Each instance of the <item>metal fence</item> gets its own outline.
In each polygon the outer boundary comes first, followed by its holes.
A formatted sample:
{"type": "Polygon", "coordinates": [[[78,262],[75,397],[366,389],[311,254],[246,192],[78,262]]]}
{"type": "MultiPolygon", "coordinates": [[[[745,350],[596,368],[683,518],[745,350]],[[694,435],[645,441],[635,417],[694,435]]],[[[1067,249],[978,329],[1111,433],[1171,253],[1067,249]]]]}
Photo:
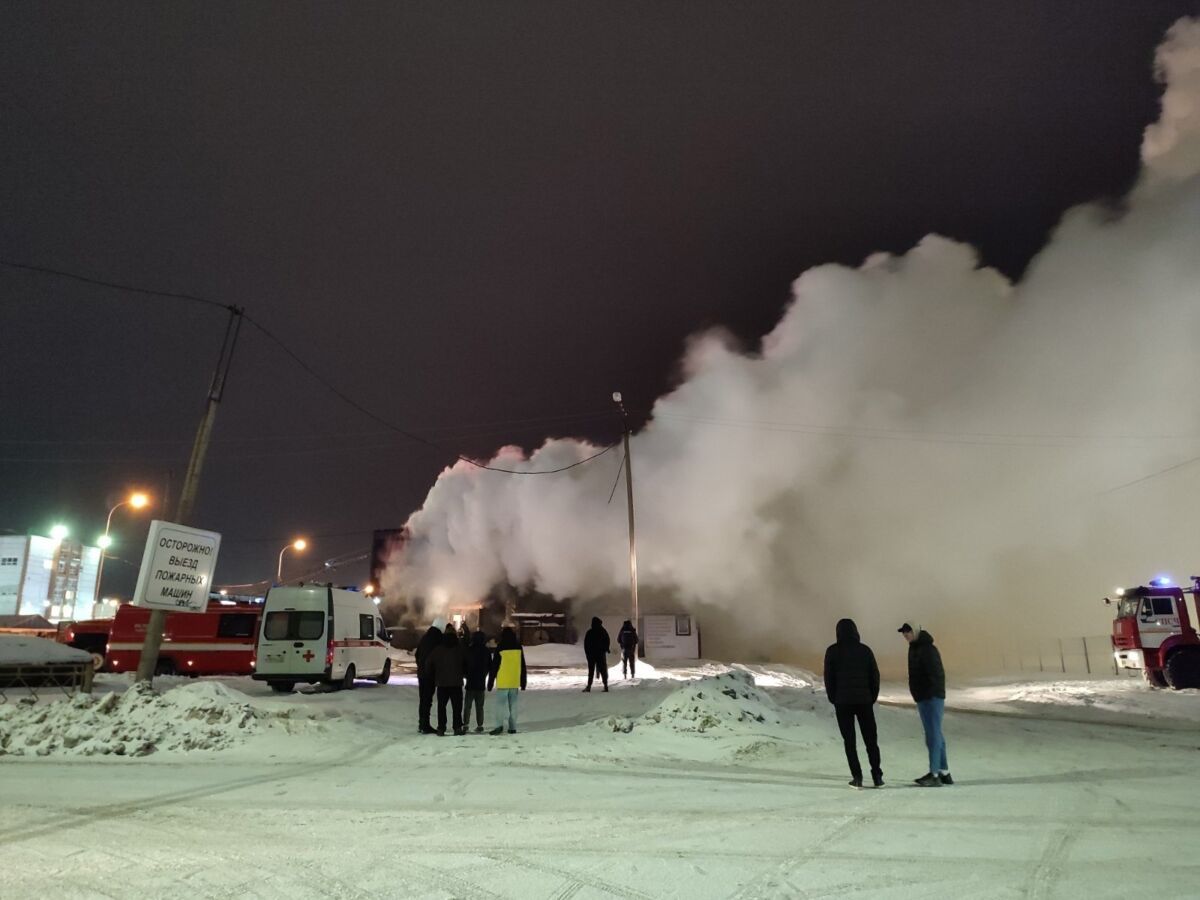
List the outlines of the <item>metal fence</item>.
{"type": "Polygon", "coordinates": [[[1113,654],[1109,635],[1093,635],[1042,639],[1038,641],[1017,641],[999,646],[994,662],[1004,673],[1037,672],[1116,677],[1141,677],[1138,671],[1117,668],[1113,654]]]}

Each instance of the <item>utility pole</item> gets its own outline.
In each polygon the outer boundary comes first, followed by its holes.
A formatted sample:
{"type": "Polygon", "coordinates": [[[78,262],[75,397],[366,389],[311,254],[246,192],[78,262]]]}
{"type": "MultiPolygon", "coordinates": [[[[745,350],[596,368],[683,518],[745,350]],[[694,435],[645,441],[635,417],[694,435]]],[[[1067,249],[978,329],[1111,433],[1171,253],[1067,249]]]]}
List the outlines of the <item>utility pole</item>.
{"type": "Polygon", "coordinates": [[[625,478],[627,486],[627,499],[631,592],[632,623],[635,629],[639,628],[638,589],[635,521],[632,467],[630,451],[630,431],[621,392],[614,392],[612,396],[621,414],[623,427],[623,443],[625,466],[625,478]]]}
{"type": "MultiPolygon", "coordinates": [[[[175,519],[176,524],[190,525],[200,477],[209,443],[217,409],[221,400],[243,317],[243,309],[229,305],[229,319],[204,411],[195,437],[187,470],[181,491],[175,519]]],[[[167,611],[155,608],[150,615],[136,676],[136,682],[151,683],[157,666],[167,611]]]]}

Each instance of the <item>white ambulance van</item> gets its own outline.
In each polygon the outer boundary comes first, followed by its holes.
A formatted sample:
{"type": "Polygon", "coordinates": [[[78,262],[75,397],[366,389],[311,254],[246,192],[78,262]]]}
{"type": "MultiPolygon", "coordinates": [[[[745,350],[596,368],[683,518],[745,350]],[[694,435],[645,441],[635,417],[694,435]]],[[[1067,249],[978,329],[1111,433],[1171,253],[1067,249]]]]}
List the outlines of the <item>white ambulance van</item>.
{"type": "Polygon", "coordinates": [[[391,669],[388,636],[373,599],[356,591],[324,584],[302,584],[273,586],[265,598],[257,643],[254,679],[268,682],[273,690],[283,693],[291,692],[297,682],[329,684],[351,690],[356,679],[372,679],[382,684],[387,682],[391,669]]]}

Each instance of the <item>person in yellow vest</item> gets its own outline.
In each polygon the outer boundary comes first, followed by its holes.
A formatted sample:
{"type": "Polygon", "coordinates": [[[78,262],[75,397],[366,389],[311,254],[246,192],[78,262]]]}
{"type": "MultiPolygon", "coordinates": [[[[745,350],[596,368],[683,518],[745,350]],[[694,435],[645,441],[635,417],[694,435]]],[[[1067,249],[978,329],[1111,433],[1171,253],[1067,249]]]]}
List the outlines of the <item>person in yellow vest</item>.
{"type": "Polygon", "coordinates": [[[504,627],[494,652],[487,684],[488,691],[496,691],[495,716],[496,726],[489,734],[498,735],[504,732],[506,718],[508,734],[516,733],[518,690],[526,690],[527,674],[525,658],[516,634],[511,627],[504,627]]]}

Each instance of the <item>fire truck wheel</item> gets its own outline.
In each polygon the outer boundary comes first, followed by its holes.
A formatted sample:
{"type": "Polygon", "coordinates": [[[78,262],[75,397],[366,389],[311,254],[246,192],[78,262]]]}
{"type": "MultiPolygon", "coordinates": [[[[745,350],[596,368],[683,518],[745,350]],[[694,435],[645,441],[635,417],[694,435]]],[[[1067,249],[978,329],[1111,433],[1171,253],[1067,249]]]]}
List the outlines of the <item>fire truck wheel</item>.
{"type": "Polygon", "coordinates": [[[176,669],[173,661],[168,659],[158,661],[155,667],[155,676],[172,676],[176,674],[176,669]]]}
{"type": "Polygon", "coordinates": [[[285,682],[273,681],[269,683],[272,690],[279,693],[291,693],[294,689],[294,682],[285,682]]]}
{"type": "Polygon", "coordinates": [[[1143,672],[1145,680],[1151,687],[1158,688],[1166,688],[1167,684],[1162,671],[1158,670],[1145,669],[1143,672]]]}
{"type": "Polygon", "coordinates": [[[356,671],[354,664],[350,664],[347,669],[342,680],[341,688],[345,690],[353,690],[355,685],[356,671]]]}
{"type": "Polygon", "coordinates": [[[1167,683],[1174,689],[1179,689],[1200,687],[1200,648],[1186,648],[1177,650],[1167,659],[1164,671],[1167,683]]]}
{"type": "Polygon", "coordinates": [[[100,671],[103,667],[106,660],[104,652],[93,650],[95,651],[91,651],[91,655],[94,671],[100,671]]]}
{"type": "Polygon", "coordinates": [[[391,658],[385,661],[385,665],[381,673],[376,680],[378,684],[385,684],[390,680],[391,666],[391,658]]]}

